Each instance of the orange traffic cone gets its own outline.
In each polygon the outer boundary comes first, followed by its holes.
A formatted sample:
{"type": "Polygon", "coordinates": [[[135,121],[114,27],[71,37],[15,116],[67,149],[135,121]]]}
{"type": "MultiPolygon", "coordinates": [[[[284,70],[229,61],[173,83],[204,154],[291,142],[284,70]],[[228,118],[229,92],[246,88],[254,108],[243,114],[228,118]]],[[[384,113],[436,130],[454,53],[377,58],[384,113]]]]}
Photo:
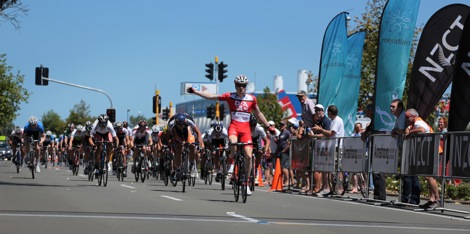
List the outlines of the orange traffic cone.
{"type": "Polygon", "coordinates": [[[280,159],[278,157],[276,161],[275,171],[273,179],[271,189],[268,191],[283,191],[282,183],[282,179],[280,163],[280,159]]]}
{"type": "Polygon", "coordinates": [[[262,178],[263,177],[262,174],[262,170],[260,165],[258,165],[258,185],[256,186],[260,187],[264,187],[263,181],[262,178]]]}

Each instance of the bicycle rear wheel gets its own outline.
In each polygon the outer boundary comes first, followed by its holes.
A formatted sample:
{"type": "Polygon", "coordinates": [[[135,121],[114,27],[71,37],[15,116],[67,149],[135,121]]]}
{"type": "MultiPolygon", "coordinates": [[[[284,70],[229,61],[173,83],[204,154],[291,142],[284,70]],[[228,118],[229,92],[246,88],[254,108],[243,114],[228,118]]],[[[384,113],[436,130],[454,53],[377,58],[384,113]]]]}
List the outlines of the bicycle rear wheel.
{"type": "Polygon", "coordinates": [[[141,157],[139,165],[140,171],[140,175],[141,181],[143,184],[147,176],[146,171],[147,173],[146,166],[146,161],[145,159],[141,157]]]}

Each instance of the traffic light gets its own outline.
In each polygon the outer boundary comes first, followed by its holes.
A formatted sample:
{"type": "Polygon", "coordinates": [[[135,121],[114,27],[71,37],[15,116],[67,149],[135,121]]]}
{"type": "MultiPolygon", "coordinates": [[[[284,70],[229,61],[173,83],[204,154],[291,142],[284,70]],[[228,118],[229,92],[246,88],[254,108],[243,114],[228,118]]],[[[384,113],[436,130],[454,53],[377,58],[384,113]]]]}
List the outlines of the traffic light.
{"type": "Polygon", "coordinates": [[[169,110],[170,109],[166,108],[162,110],[162,119],[164,120],[168,120],[169,116],[169,110]]]}
{"type": "Polygon", "coordinates": [[[41,67],[36,67],[35,72],[35,84],[38,85],[43,85],[47,86],[48,85],[48,81],[47,79],[43,79],[43,77],[48,78],[49,78],[49,71],[47,67],[45,67],[39,66],[41,67]]]}
{"type": "Polygon", "coordinates": [[[109,109],[106,110],[107,117],[108,115],[109,121],[110,121],[114,123],[116,119],[116,110],[111,108],[109,109]]]}
{"type": "Polygon", "coordinates": [[[211,119],[215,119],[215,105],[212,104],[212,105],[207,106],[206,117],[211,119]]]}
{"type": "Polygon", "coordinates": [[[223,80],[223,79],[227,78],[227,75],[225,75],[227,72],[228,71],[223,68],[225,68],[229,65],[223,63],[222,61],[219,65],[218,63],[218,79],[221,83],[223,80]]]}
{"type": "Polygon", "coordinates": [[[153,96],[153,113],[157,113],[157,110],[159,114],[162,110],[161,109],[161,99],[159,95],[155,95],[157,96],[153,96]]]}
{"type": "Polygon", "coordinates": [[[219,107],[219,117],[220,119],[218,120],[222,121],[224,118],[224,110],[225,108],[223,104],[220,104],[219,107]]]}
{"type": "Polygon", "coordinates": [[[214,77],[213,78],[214,74],[214,64],[212,63],[208,63],[210,64],[205,64],[205,66],[209,69],[204,70],[208,73],[204,76],[207,78],[212,81],[214,77]]]}
{"type": "Polygon", "coordinates": [[[156,117],[152,117],[152,123],[153,125],[157,124],[156,121],[156,117]]]}

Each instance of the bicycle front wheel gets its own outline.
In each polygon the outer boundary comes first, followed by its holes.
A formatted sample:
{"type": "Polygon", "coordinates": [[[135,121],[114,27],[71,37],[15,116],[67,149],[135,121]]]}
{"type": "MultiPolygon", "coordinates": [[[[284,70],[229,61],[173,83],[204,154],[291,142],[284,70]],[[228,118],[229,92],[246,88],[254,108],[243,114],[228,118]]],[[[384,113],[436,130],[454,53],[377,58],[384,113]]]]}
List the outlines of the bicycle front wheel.
{"type": "Polygon", "coordinates": [[[109,163],[105,162],[105,166],[103,167],[106,169],[104,169],[102,174],[103,178],[103,186],[106,187],[108,182],[108,173],[109,167],[108,169],[108,164],[109,163]]]}

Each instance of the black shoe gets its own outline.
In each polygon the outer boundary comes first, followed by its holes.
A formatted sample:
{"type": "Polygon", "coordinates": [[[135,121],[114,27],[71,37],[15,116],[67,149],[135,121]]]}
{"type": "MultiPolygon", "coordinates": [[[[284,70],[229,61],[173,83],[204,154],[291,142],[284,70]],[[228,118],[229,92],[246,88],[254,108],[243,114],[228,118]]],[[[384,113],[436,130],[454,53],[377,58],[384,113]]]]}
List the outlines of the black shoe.
{"type": "Polygon", "coordinates": [[[219,173],[221,172],[217,173],[215,180],[216,182],[220,182],[221,177],[221,173],[219,173]]]}
{"type": "Polygon", "coordinates": [[[440,206],[439,203],[440,202],[434,201],[429,201],[424,204],[420,205],[419,204],[419,208],[426,209],[434,209],[440,206]]]}

